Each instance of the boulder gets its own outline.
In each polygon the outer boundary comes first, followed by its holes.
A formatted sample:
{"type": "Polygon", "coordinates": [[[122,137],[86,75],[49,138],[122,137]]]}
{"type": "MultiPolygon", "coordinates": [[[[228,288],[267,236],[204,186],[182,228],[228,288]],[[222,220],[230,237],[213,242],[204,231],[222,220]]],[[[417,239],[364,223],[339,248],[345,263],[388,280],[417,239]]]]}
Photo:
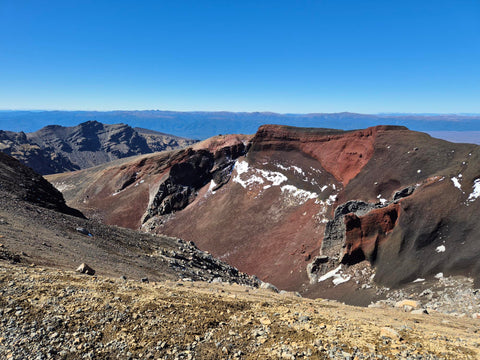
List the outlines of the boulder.
{"type": "Polygon", "coordinates": [[[272,291],[277,293],[279,292],[278,288],[277,288],[273,285],[267,282],[262,282],[260,286],[261,289],[264,289],[272,291]]]}
{"type": "Polygon", "coordinates": [[[93,269],[85,263],[82,263],[76,270],[76,272],[93,276],[95,274],[95,270],[93,269]]]}
{"type": "Polygon", "coordinates": [[[395,303],[395,307],[398,308],[402,308],[407,311],[411,311],[420,307],[420,303],[419,302],[414,300],[405,299],[395,303]]]}

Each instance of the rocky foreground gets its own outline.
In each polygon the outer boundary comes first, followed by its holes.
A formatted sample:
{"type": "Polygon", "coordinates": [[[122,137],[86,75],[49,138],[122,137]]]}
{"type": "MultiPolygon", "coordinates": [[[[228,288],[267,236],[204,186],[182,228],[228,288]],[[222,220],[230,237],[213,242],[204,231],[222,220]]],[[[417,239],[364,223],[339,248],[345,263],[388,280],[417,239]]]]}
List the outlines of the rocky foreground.
{"type": "Polygon", "coordinates": [[[299,298],[292,293],[277,294],[271,291],[245,286],[216,283],[171,281],[143,283],[138,281],[85,275],[48,268],[31,267],[0,261],[0,359],[116,359],[219,359],[230,358],[253,359],[283,358],[288,359],[472,359],[480,357],[480,320],[456,317],[443,314],[411,314],[398,309],[379,309],[351,307],[332,301],[299,298]]]}

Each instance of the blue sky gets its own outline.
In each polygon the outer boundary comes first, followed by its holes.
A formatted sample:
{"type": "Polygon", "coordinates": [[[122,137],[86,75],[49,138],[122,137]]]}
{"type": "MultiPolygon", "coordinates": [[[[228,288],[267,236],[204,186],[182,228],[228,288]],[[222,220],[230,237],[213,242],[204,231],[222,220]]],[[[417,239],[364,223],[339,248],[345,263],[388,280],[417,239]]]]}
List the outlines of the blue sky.
{"type": "Polygon", "coordinates": [[[173,0],[169,1],[41,0],[0,0],[0,109],[45,109],[92,110],[129,109],[264,111],[295,113],[347,111],[365,113],[389,112],[480,113],[480,0],[372,1],[368,0],[240,1],[173,0]]]}

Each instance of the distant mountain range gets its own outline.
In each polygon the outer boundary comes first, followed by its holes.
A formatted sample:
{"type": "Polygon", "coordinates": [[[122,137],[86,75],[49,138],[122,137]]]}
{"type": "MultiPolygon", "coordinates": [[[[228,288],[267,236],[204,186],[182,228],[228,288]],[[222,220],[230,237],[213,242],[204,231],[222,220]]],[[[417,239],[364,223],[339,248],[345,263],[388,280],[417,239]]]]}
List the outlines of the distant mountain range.
{"type": "Polygon", "coordinates": [[[473,139],[464,140],[458,136],[468,132],[477,131],[480,135],[480,115],[432,114],[380,114],[370,115],[345,112],[341,113],[281,114],[269,112],[184,112],[148,110],[146,111],[108,111],[104,112],[94,111],[0,111],[0,129],[15,131],[35,131],[47,125],[54,124],[66,126],[72,126],[85,121],[94,120],[107,124],[120,123],[126,123],[133,127],[139,127],[193,139],[204,139],[220,134],[254,134],[259,126],[266,124],[288,125],[302,127],[332,128],[347,130],[359,129],[379,125],[398,125],[405,126],[412,130],[430,133],[436,130],[444,139],[465,142],[471,142],[480,143],[479,136],[473,136],[473,139]],[[461,132],[454,137],[448,137],[450,131],[461,132]]]}
{"type": "Polygon", "coordinates": [[[33,133],[16,132],[0,130],[0,151],[13,156],[36,171],[41,174],[49,174],[77,170],[105,163],[110,161],[135,155],[146,154],[160,151],[176,149],[195,143],[195,141],[140,128],[133,128],[126,124],[106,125],[96,121],[88,121],[76,126],[68,127],[57,125],[49,125],[33,133]]]}

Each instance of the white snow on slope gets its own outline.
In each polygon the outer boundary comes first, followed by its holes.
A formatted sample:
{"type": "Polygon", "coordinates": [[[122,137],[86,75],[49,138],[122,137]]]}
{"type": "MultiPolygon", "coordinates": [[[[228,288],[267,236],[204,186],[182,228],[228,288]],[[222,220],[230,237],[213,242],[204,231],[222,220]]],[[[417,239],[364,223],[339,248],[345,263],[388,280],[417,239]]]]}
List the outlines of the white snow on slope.
{"type": "Polygon", "coordinates": [[[232,180],[233,180],[233,182],[239,183],[242,187],[246,188],[251,185],[256,184],[254,183],[262,184],[265,182],[262,178],[255,175],[250,176],[247,180],[243,180],[241,175],[248,172],[249,168],[248,163],[244,161],[237,161],[235,165],[235,168],[237,173],[232,180]]]}
{"type": "Polygon", "coordinates": [[[296,166],[291,166],[297,174],[298,173],[302,175],[305,175],[304,171],[300,168],[296,166]]]}
{"type": "Polygon", "coordinates": [[[214,180],[211,180],[210,185],[208,191],[208,192],[212,192],[210,193],[215,194],[215,190],[214,192],[213,190],[217,185],[214,180]]]}
{"type": "Polygon", "coordinates": [[[330,278],[333,278],[332,281],[335,286],[339,284],[343,283],[349,280],[350,280],[350,276],[348,276],[338,273],[341,269],[341,265],[335,269],[328,272],[322,276],[318,279],[318,282],[322,282],[330,278]]]}
{"type": "Polygon", "coordinates": [[[443,245],[438,246],[436,249],[435,249],[437,253],[445,252],[446,251],[446,247],[443,245]]]}
{"type": "Polygon", "coordinates": [[[469,196],[467,200],[471,202],[475,201],[479,196],[480,198],[480,178],[479,178],[475,180],[473,186],[473,190],[471,194],[469,196]]]}
{"type": "Polygon", "coordinates": [[[281,187],[281,191],[284,192],[288,192],[288,194],[297,198],[301,203],[302,204],[311,199],[316,199],[318,196],[318,194],[301,189],[299,189],[296,187],[292,185],[285,185],[281,187]]]}
{"type": "Polygon", "coordinates": [[[454,186],[458,188],[460,190],[462,190],[461,185],[457,177],[452,177],[451,180],[453,182],[454,186]]]}
{"type": "Polygon", "coordinates": [[[271,186],[278,186],[282,183],[288,180],[286,176],[279,172],[264,170],[260,169],[250,168],[246,161],[237,161],[235,165],[235,169],[237,173],[232,180],[237,183],[239,183],[242,187],[246,188],[251,185],[256,184],[264,184],[265,180],[271,182],[271,186]],[[243,175],[250,171],[261,175],[252,174],[246,179],[243,175]]]}
{"type": "Polygon", "coordinates": [[[272,182],[272,186],[278,186],[289,179],[286,176],[279,172],[267,171],[269,170],[256,169],[256,171],[260,173],[265,179],[271,182],[272,182]]]}
{"type": "Polygon", "coordinates": [[[336,201],[337,195],[330,195],[328,199],[326,200],[326,204],[330,206],[331,205],[336,201]]]}

